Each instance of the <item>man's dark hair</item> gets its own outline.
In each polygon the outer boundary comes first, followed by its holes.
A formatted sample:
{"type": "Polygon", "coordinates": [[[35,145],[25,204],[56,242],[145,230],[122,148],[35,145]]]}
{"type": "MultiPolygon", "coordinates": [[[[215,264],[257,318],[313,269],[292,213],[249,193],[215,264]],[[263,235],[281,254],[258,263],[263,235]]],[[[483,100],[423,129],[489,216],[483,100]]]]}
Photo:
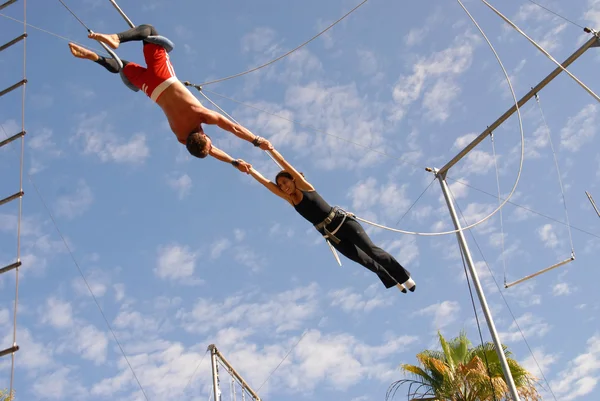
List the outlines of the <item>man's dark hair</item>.
{"type": "Polygon", "coordinates": [[[186,141],[186,147],[190,154],[198,158],[204,158],[208,156],[210,148],[207,146],[207,142],[208,135],[205,136],[201,131],[191,132],[186,141]]]}

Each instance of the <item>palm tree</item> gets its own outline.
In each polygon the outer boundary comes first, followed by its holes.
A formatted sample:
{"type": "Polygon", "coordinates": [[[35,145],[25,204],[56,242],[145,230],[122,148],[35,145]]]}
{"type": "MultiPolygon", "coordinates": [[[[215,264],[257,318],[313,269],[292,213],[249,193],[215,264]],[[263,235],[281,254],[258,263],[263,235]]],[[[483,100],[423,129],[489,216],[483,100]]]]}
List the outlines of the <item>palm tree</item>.
{"type": "Polygon", "coordinates": [[[14,389],[11,396],[8,391],[9,390],[1,390],[0,388],[0,401],[13,401],[15,396],[14,391],[14,389]]]}
{"type": "MultiPolygon", "coordinates": [[[[438,332],[441,351],[426,350],[416,355],[420,365],[402,364],[400,369],[412,378],[395,381],[388,390],[386,400],[394,397],[399,388],[403,385],[408,385],[407,397],[409,401],[500,401],[504,399],[509,399],[509,390],[504,378],[500,362],[493,343],[486,343],[473,348],[465,333],[461,332],[457,338],[448,341],[438,332]]],[[[503,350],[520,397],[524,401],[537,401],[542,400],[536,389],[536,379],[514,359],[510,358],[512,354],[503,345],[503,350]]]]}

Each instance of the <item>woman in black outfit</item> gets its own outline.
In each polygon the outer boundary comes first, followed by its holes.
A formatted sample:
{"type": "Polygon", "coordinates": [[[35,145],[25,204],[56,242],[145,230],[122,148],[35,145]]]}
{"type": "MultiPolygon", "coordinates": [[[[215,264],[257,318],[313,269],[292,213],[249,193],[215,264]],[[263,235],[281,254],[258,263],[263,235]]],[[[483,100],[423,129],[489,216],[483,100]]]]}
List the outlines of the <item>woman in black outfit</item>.
{"type": "Polygon", "coordinates": [[[318,231],[341,253],[348,258],[374,272],[380,279],[386,288],[396,286],[405,294],[407,288],[412,292],[417,288],[408,271],[402,267],[394,257],[373,243],[360,224],[352,215],[336,207],[331,207],[317,192],[312,185],[283,158],[280,153],[273,148],[270,153],[284,169],[276,175],[275,183],[267,179],[254,169],[250,169],[250,174],[273,193],[288,201],[300,215],[313,224],[318,231]]]}

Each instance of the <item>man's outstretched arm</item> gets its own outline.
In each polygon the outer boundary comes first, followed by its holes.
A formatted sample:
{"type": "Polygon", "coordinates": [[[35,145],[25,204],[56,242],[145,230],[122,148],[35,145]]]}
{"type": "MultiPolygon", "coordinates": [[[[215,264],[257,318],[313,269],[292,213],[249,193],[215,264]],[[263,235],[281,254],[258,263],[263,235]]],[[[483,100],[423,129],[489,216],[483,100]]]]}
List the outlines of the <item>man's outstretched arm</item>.
{"type": "Polygon", "coordinates": [[[235,167],[242,172],[249,173],[252,166],[248,163],[240,159],[235,159],[225,152],[217,148],[213,145],[210,150],[209,155],[220,161],[231,164],[235,167]]]}
{"type": "Polygon", "coordinates": [[[271,144],[267,141],[250,132],[248,129],[239,124],[235,123],[224,116],[206,108],[204,121],[206,124],[217,125],[218,127],[231,133],[242,139],[254,144],[264,150],[269,150],[272,148],[271,144]]]}

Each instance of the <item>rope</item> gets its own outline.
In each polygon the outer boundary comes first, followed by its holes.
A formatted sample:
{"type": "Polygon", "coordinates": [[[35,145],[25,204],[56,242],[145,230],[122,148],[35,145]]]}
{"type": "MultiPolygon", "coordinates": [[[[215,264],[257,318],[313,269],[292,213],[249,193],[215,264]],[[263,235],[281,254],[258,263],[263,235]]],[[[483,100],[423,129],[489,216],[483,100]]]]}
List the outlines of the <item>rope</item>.
{"type": "Polygon", "coordinates": [[[551,55],[532,39],[527,35],[511,21],[491,5],[485,0],[481,0],[491,9],[506,22],[533,44],[536,48],[546,55],[549,59],[555,63],[593,97],[600,103],[600,98],[588,87],[576,77],[569,71],[565,68],[556,60],[551,55]]]}
{"type": "Polygon", "coordinates": [[[101,53],[101,51],[97,49],[93,48],[64,36],[55,33],[33,25],[7,15],[0,12],[0,16],[16,22],[24,24],[29,27],[38,30],[42,32],[56,37],[63,40],[77,44],[90,50],[92,50],[98,53],[101,53]]]}
{"type": "Polygon", "coordinates": [[[212,84],[228,80],[242,76],[253,72],[268,66],[288,56],[311,42],[332,28],[351,14],[360,7],[365,4],[369,0],[364,0],[336,21],[310,39],[284,54],[264,64],[246,71],[242,72],[226,77],[206,82],[199,84],[201,86],[212,84]]]}
{"type": "Polygon", "coordinates": [[[432,233],[414,232],[396,229],[388,227],[357,217],[356,218],[363,222],[380,228],[395,232],[413,235],[426,236],[437,236],[451,234],[470,229],[488,220],[500,210],[510,199],[516,190],[522,171],[524,156],[524,133],[521,114],[513,87],[509,76],[498,54],[484,32],[471,14],[460,0],[457,0],[460,5],[480,32],[490,47],[502,69],[507,81],[513,97],[518,115],[521,137],[521,155],[519,169],[517,178],[509,195],[505,201],[486,217],[475,223],[457,230],[432,233]]]}
{"type": "MultiPolygon", "coordinates": [[[[566,225],[566,223],[562,221],[556,219],[552,217],[522,205],[510,201],[506,202],[514,206],[548,219],[554,222],[561,224],[566,225]]],[[[454,179],[448,176],[447,179],[468,187],[472,189],[492,197],[496,198],[497,196],[486,191],[478,188],[466,183],[459,180],[454,179]]],[[[571,228],[596,238],[600,239],[600,235],[595,234],[577,227],[570,225],[571,228]]]]}
{"type": "Polygon", "coordinates": [[[258,388],[256,391],[257,395],[258,394],[260,390],[267,382],[283,363],[294,349],[296,348],[303,339],[308,332],[306,329],[298,341],[296,343],[287,353],[282,360],[268,376],[265,380],[258,388]]]}
{"type": "Polygon", "coordinates": [[[541,8],[570,23],[582,29],[585,29],[585,27],[565,17],[542,5],[538,3],[533,0],[527,0],[531,3],[532,3],[541,8]]]}
{"type": "MultiPolygon", "coordinates": [[[[27,173],[28,179],[31,184],[34,188],[38,196],[50,218],[56,230],[79,273],[84,281],[107,326],[119,348],[135,379],[146,400],[149,401],[149,400],[132,366],[106,316],[92,290],[81,268],[69,246],[55,219],[33,178],[30,173],[27,173]]],[[[0,127],[7,138],[9,136],[1,123],[0,127]]]]}
{"type": "MultiPolygon", "coordinates": [[[[512,318],[514,323],[518,329],[529,351],[541,374],[543,379],[546,383],[547,386],[555,401],[557,401],[556,397],[553,392],[537,360],[518,322],[497,281],[487,261],[475,236],[471,230],[468,230],[472,238],[493,280],[512,318]]],[[[465,224],[467,223],[466,219],[458,203],[456,201],[456,206],[465,224]]]]}
{"type": "MultiPolygon", "coordinates": [[[[13,318],[13,346],[17,346],[17,320],[19,297],[19,266],[15,270],[15,296],[13,318]]],[[[21,236],[22,222],[23,200],[23,196],[19,196],[18,204],[17,231],[17,262],[21,261],[21,236]]],[[[23,193],[23,174],[24,168],[25,136],[21,136],[21,146],[19,174],[19,184],[20,192],[23,193]]],[[[15,351],[11,355],[11,371],[9,393],[9,399],[12,399],[14,386],[15,364],[15,351]]],[[[25,110],[26,88],[26,84],[22,84],[22,90],[21,131],[25,132],[25,110]]],[[[26,52],[26,46],[27,38],[23,38],[23,80],[26,80],[26,67],[27,63],[26,52]]],[[[25,22],[27,17],[27,1],[23,0],[23,17],[25,22]]],[[[23,34],[27,33],[26,25],[24,23],[23,28],[23,34]]]]}
{"type": "Polygon", "coordinates": [[[570,225],[568,211],[566,201],[565,193],[558,161],[548,125],[544,114],[541,105],[538,94],[536,92],[535,97],[544,124],[548,137],[557,171],[558,179],[560,185],[565,215],[568,231],[571,248],[572,255],[574,255],[574,248],[571,230],[570,229],[570,225]]]}
{"type": "Polygon", "coordinates": [[[404,213],[396,224],[397,225],[401,222],[408,213],[418,202],[431,186],[436,179],[434,178],[429,184],[422,192],[412,204],[404,213]]]}
{"type": "Polygon", "coordinates": [[[209,350],[207,349],[205,353],[196,367],[189,379],[186,385],[183,390],[183,394],[185,394],[185,392],[191,383],[192,382],[192,378],[195,376],[196,372],[206,357],[207,353],[208,355],[209,350]]]}
{"type": "Polygon", "coordinates": [[[73,16],[88,32],[92,32],[90,28],[71,10],[63,1],[64,0],[58,0],[67,10],[73,16]]]}
{"type": "MultiPolygon", "coordinates": [[[[492,145],[496,179],[498,204],[502,203],[501,202],[501,194],[499,176],[499,171],[497,161],[497,155],[495,145],[494,137],[493,132],[490,136],[492,145]]],[[[505,250],[505,237],[503,223],[503,215],[501,210],[500,212],[500,216],[501,239],[503,267],[504,281],[506,285],[507,277],[506,265],[505,250]]]]}

